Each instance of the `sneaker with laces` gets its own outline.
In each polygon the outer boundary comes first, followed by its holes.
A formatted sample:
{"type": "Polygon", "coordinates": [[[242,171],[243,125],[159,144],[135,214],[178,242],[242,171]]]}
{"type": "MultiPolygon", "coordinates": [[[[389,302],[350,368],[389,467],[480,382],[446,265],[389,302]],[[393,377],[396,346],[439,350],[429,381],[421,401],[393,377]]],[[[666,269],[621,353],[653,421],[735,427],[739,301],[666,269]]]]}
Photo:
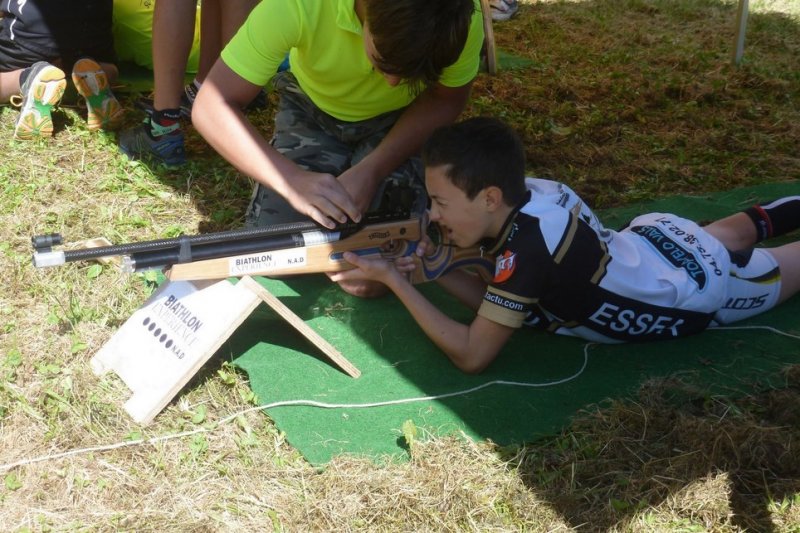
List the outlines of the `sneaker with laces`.
{"type": "Polygon", "coordinates": [[[79,94],[86,100],[88,129],[93,131],[98,129],[111,130],[118,128],[123,119],[124,111],[120,104],[111,91],[107,76],[98,63],[90,58],[82,58],[74,64],[72,72],[72,79],[79,94]]]}
{"type": "Polygon", "coordinates": [[[40,137],[50,137],[53,133],[53,125],[51,113],[52,108],[60,103],[66,87],[65,73],[60,69],[46,62],[38,62],[31,66],[31,71],[21,87],[21,97],[17,97],[13,102],[21,107],[20,114],[15,125],[14,138],[24,140],[40,137]]]}
{"type": "Polygon", "coordinates": [[[518,0],[490,0],[489,2],[491,10],[492,20],[497,21],[505,21],[510,19],[519,9],[518,0]]]}
{"type": "Polygon", "coordinates": [[[151,121],[148,115],[140,126],[123,131],[120,135],[119,144],[121,151],[132,159],[150,159],[171,166],[180,165],[186,163],[184,141],[184,135],[178,124],[168,127],[159,126],[151,121]]]}

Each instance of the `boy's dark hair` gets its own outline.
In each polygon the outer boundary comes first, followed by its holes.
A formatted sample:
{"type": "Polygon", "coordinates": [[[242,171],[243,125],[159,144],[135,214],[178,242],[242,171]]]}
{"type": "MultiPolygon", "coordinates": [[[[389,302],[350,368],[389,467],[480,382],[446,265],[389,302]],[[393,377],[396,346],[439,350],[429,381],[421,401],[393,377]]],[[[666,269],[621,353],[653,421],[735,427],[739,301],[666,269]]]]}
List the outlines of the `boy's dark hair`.
{"type": "Polygon", "coordinates": [[[376,65],[381,72],[401,77],[412,89],[417,91],[438,81],[443,69],[455,63],[465,46],[475,6],[472,0],[365,0],[366,18],[376,50],[380,56],[376,65]]]}
{"type": "Polygon", "coordinates": [[[524,200],[526,194],[525,179],[525,156],[521,140],[510,127],[498,119],[487,117],[477,117],[437,129],[429,139],[423,149],[422,158],[426,167],[447,166],[446,174],[454,185],[465,192],[468,199],[472,200],[482,190],[490,186],[495,186],[501,189],[505,204],[515,206],[524,200]]]}

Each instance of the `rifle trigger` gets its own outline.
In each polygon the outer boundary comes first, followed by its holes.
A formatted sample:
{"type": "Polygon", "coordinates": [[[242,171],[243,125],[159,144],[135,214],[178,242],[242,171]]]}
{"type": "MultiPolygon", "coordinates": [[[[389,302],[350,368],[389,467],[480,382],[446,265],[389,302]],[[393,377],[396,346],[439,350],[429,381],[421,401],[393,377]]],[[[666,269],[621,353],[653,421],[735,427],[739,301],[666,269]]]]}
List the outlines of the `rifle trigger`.
{"type": "Polygon", "coordinates": [[[192,257],[191,246],[190,238],[186,235],[181,235],[178,240],[179,240],[179,244],[178,263],[187,263],[192,261],[192,257]]]}

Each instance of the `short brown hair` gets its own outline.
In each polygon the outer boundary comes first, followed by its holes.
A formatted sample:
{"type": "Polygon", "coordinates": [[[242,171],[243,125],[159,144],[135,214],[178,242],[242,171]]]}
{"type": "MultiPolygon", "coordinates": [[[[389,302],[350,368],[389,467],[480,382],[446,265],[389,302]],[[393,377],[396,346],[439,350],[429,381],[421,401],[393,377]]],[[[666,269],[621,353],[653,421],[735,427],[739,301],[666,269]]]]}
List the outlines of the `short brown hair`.
{"type": "Polygon", "coordinates": [[[422,158],[426,167],[446,166],[445,174],[454,185],[464,192],[468,199],[474,199],[479,192],[489,186],[495,186],[502,190],[504,202],[512,207],[524,200],[526,194],[525,177],[525,155],[521,140],[512,128],[498,119],[489,117],[477,117],[437,129],[428,140],[423,149],[422,158]]]}
{"type": "Polygon", "coordinates": [[[365,0],[366,19],[376,50],[381,57],[376,58],[378,68],[384,73],[400,77],[411,86],[416,88],[432,85],[437,82],[443,70],[456,62],[466,43],[475,7],[472,0],[365,0]]]}

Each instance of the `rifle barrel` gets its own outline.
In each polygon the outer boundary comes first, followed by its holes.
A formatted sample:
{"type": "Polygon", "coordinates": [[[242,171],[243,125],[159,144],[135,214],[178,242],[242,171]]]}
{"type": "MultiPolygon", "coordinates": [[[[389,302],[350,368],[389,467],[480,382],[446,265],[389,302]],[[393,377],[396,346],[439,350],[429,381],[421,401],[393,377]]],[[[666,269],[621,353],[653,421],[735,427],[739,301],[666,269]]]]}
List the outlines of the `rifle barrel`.
{"type": "Polygon", "coordinates": [[[134,253],[130,255],[130,260],[126,262],[125,270],[132,271],[139,271],[195,261],[225,257],[257,252],[265,252],[289,248],[301,247],[324,242],[331,242],[340,240],[342,233],[334,231],[312,231],[306,232],[241,239],[233,241],[224,241],[205,243],[191,247],[190,256],[181,257],[181,250],[175,248],[134,253]]]}
{"type": "Polygon", "coordinates": [[[83,261],[116,256],[124,257],[123,270],[131,272],[205,259],[212,259],[233,255],[331,242],[344,238],[368,225],[410,218],[411,213],[407,208],[395,206],[391,209],[366,213],[358,224],[351,221],[339,225],[333,230],[324,229],[314,221],[302,221],[271,225],[264,227],[241,229],[122,244],[70,250],[52,250],[53,245],[61,244],[61,236],[57,234],[38,235],[31,238],[34,249],[33,264],[38,268],[57,266],[70,262],[83,261]]]}
{"type": "MultiPolygon", "coordinates": [[[[54,251],[47,246],[36,244],[48,241],[41,236],[32,237],[35,250],[33,257],[33,264],[39,268],[59,265],[69,262],[90,260],[105,257],[122,256],[139,257],[142,266],[137,265],[136,270],[177,263],[180,260],[187,261],[212,258],[227,255],[221,250],[238,251],[257,251],[259,246],[270,246],[271,242],[281,243],[285,248],[287,243],[292,243],[306,234],[327,233],[319,230],[319,225],[311,221],[304,221],[279,224],[257,228],[249,228],[155,240],[74,250],[54,251]]],[[[358,225],[350,223],[341,226],[337,232],[337,238],[354,230],[358,225]]]]}

